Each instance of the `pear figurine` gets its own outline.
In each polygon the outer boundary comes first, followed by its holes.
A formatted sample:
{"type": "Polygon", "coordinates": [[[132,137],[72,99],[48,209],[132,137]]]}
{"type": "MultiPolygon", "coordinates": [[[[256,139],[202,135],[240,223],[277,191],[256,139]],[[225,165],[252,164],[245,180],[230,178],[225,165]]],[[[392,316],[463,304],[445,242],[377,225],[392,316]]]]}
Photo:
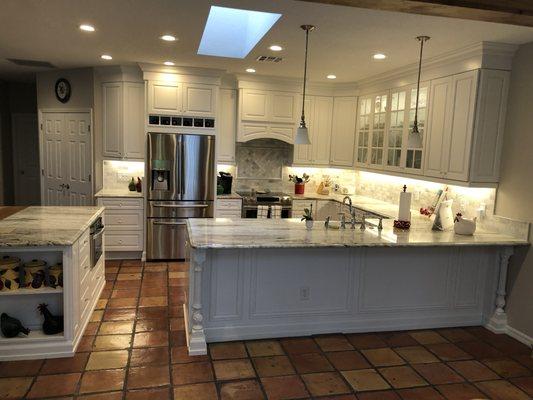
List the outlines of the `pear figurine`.
{"type": "Polygon", "coordinates": [[[30,330],[24,327],[18,319],[11,317],[7,313],[2,313],[0,317],[0,325],[2,334],[7,338],[11,338],[16,337],[20,333],[27,335],[30,333],[30,330]]]}
{"type": "Polygon", "coordinates": [[[53,335],[58,333],[63,332],[64,328],[63,321],[63,316],[53,316],[48,309],[48,305],[42,302],[37,308],[44,317],[43,328],[43,332],[48,335],[53,335]]]}

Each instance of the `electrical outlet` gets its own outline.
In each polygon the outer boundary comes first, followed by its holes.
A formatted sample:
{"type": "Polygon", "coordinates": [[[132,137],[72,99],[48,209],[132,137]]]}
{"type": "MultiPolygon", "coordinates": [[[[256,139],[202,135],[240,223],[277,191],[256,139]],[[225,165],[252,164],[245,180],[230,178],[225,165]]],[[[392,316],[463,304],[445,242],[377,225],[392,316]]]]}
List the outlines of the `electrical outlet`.
{"type": "Polygon", "coordinates": [[[304,301],[309,300],[310,296],[310,288],[308,287],[301,287],[300,290],[300,300],[304,301]]]}

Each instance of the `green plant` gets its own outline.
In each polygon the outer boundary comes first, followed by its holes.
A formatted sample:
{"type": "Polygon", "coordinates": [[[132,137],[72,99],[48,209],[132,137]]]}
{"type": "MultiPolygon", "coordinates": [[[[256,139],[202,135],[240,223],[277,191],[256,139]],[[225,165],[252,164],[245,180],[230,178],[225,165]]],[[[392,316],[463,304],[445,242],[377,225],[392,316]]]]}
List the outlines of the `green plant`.
{"type": "Polygon", "coordinates": [[[310,180],[310,176],[308,174],[304,173],[301,178],[296,175],[289,175],[289,181],[290,181],[296,184],[306,183],[310,180]]]}
{"type": "Polygon", "coordinates": [[[312,221],[313,219],[312,213],[312,209],[306,208],[304,210],[304,214],[302,216],[301,221],[308,221],[308,220],[312,221]]]}

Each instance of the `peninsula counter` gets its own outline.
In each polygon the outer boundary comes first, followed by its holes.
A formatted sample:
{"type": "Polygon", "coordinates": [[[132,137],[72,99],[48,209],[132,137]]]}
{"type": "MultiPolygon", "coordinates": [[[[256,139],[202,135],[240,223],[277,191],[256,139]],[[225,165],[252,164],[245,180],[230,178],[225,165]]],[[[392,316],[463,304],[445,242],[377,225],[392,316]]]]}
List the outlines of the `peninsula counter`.
{"type": "Polygon", "coordinates": [[[505,287],[507,266],[514,247],[528,244],[527,239],[496,233],[479,231],[473,236],[462,236],[449,232],[433,232],[429,221],[417,218],[408,232],[393,229],[391,220],[383,220],[383,228],[326,230],[322,222],[316,221],[312,230],[306,230],[305,225],[297,219],[270,220],[236,219],[188,219],[190,262],[189,302],[185,307],[189,350],[190,354],[206,354],[206,342],[306,335],[339,332],[355,332],[433,328],[449,326],[485,325],[494,331],[501,331],[506,328],[505,287]]]}

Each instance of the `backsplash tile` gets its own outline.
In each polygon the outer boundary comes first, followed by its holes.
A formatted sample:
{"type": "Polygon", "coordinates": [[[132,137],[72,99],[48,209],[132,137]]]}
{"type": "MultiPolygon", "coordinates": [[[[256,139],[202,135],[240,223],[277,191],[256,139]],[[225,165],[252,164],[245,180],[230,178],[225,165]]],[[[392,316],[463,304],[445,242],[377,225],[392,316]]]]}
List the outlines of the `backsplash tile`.
{"type": "Polygon", "coordinates": [[[118,190],[122,189],[127,190],[129,182],[133,176],[135,182],[139,176],[143,180],[145,170],[144,167],[144,162],[109,160],[103,160],[103,186],[105,189],[118,190]]]}

